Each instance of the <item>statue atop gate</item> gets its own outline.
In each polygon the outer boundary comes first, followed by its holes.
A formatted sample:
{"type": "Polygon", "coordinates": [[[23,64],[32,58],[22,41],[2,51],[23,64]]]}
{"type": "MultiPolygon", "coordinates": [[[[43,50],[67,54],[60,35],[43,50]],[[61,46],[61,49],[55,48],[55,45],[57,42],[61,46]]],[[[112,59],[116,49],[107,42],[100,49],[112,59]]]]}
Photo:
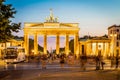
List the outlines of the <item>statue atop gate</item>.
{"type": "Polygon", "coordinates": [[[58,18],[56,17],[54,17],[52,9],[50,9],[50,13],[49,17],[46,18],[46,22],[58,22],[58,18]]]}

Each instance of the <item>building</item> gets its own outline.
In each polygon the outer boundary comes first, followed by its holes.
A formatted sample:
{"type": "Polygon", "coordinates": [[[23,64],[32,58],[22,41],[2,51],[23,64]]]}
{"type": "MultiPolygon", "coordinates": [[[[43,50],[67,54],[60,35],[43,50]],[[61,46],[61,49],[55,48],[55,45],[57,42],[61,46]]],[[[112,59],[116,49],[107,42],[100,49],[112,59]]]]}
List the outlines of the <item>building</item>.
{"type": "Polygon", "coordinates": [[[46,22],[37,22],[39,23],[33,22],[25,22],[24,25],[24,43],[25,51],[26,55],[29,55],[30,54],[29,49],[29,36],[32,36],[30,35],[34,36],[34,55],[37,55],[38,53],[38,38],[39,36],[43,36],[44,40],[43,45],[44,48],[43,53],[46,54],[47,54],[47,36],[51,36],[52,35],[56,36],[56,54],[59,54],[60,52],[59,53],[60,49],[59,51],[60,45],[60,36],[65,36],[65,54],[69,54],[69,37],[72,36],[74,37],[74,54],[78,54],[79,52],[79,44],[78,40],[79,36],[79,24],[77,23],[62,23],[58,22],[58,18],[55,18],[53,14],[52,10],[50,10],[50,14],[49,17],[46,18],[46,22]]]}
{"type": "MultiPolygon", "coordinates": [[[[108,37],[97,37],[85,39],[81,39],[79,42],[79,24],[77,23],[62,23],[58,22],[58,18],[54,17],[52,10],[50,10],[50,14],[49,17],[47,17],[45,22],[25,22],[24,25],[24,43],[25,53],[26,55],[30,55],[29,44],[29,36],[34,36],[34,51],[33,49],[34,55],[37,55],[38,53],[38,37],[42,35],[44,39],[43,46],[44,48],[43,53],[46,54],[47,54],[47,36],[51,36],[52,35],[56,36],[56,54],[59,54],[60,52],[59,47],[60,49],[60,36],[65,36],[65,54],[69,54],[70,50],[69,49],[69,36],[73,36],[74,38],[74,54],[79,55],[77,54],[91,56],[91,55],[95,55],[95,56],[100,54],[101,55],[105,57],[108,56],[116,56],[120,54],[120,24],[119,26],[115,25],[108,27],[108,37]]],[[[16,46],[20,45],[23,46],[23,42],[15,41],[17,40],[14,40],[7,42],[7,47],[10,46],[16,46]]],[[[0,43],[0,53],[1,55],[1,51],[5,48],[5,44],[4,43],[0,43]]]]}
{"type": "MultiPolygon", "coordinates": [[[[25,41],[12,39],[6,42],[6,47],[15,46],[19,46],[24,47],[24,42],[25,41]]],[[[0,43],[0,59],[2,57],[2,53],[5,48],[5,43],[0,43]]]]}
{"type": "Polygon", "coordinates": [[[110,54],[109,55],[110,49],[110,44],[111,40],[105,37],[94,37],[96,38],[92,38],[88,39],[90,38],[86,39],[81,39],[79,43],[80,56],[81,55],[94,56],[98,55],[99,54],[103,56],[109,56],[110,54]]]}
{"type": "Polygon", "coordinates": [[[110,46],[111,52],[110,51],[111,55],[116,56],[116,55],[120,55],[120,25],[118,26],[119,25],[115,25],[108,27],[108,38],[111,39],[111,48],[110,46]]]}
{"type": "Polygon", "coordinates": [[[110,56],[119,56],[120,54],[120,24],[119,26],[115,25],[108,27],[108,37],[97,37],[85,39],[81,39],[79,42],[79,53],[82,55],[92,56],[90,55],[98,56],[96,55],[100,54],[105,57],[110,56]]]}

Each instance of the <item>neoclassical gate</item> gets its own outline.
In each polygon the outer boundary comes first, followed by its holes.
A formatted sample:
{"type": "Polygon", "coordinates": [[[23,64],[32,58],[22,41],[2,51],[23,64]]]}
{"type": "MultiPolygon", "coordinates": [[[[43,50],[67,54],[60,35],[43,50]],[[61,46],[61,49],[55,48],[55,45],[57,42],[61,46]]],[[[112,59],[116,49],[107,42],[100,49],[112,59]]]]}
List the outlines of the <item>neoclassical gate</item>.
{"type": "Polygon", "coordinates": [[[79,34],[79,26],[78,28],[79,24],[77,23],[60,23],[56,20],[58,20],[56,17],[55,19],[51,10],[50,15],[47,19],[46,17],[46,22],[41,23],[29,22],[25,22],[24,25],[24,43],[25,51],[26,55],[29,55],[29,35],[33,35],[34,37],[34,54],[37,55],[38,53],[38,35],[43,35],[44,37],[44,46],[43,44],[44,50],[44,54],[47,54],[47,36],[50,35],[55,35],[56,37],[56,54],[59,54],[60,41],[60,37],[61,35],[65,35],[66,40],[65,43],[65,54],[68,54],[69,52],[69,36],[72,35],[74,36],[74,54],[78,54],[79,52],[79,46],[78,48],[79,44],[78,42],[79,34]]]}

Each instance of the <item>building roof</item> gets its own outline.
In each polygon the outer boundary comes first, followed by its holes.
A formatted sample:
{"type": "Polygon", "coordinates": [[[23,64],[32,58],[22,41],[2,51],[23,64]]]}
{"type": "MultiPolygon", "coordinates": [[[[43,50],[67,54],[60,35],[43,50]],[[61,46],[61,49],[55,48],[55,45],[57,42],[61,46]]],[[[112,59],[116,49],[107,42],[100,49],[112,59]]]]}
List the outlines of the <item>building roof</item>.
{"type": "Polygon", "coordinates": [[[95,37],[90,40],[109,40],[109,38],[103,37],[95,37]]]}
{"type": "Polygon", "coordinates": [[[87,41],[88,39],[81,38],[79,41],[87,41]]]}
{"type": "Polygon", "coordinates": [[[115,24],[107,28],[109,29],[113,27],[120,27],[120,25],[117,25],[115,24]]]}
{"type": "Polygon", "coordinates": [[[87,40],[87,42],[108,42],[112,41],[108,38],[104,37],[97,37],[87,40]]]}
{"type": "Polygon", "coordinates": [[[80,42],[110,42],[110,39],[106,37],[92,37],[94,38],[89,38],[83,39],[85,38],[80,39],[80,42]]]}

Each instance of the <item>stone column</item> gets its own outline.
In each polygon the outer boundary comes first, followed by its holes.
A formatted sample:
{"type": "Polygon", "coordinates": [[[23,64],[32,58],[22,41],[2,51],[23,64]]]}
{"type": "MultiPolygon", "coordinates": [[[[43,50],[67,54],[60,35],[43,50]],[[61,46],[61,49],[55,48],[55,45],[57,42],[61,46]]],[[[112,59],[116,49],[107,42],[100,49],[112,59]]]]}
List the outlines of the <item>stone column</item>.
{"type": "Polygon", "coordinates": [[[67,56],[69,53],[69,36],[70,35],[66,34],[66,41],[65,52],[67,56]]]}
{"type": "Polygon", "coordinates": [[[116,42],[118,41],[114,40],[113,47],[114,48],[113,51],[114,56],[116,56],[116,49],[117,51],[116,46],[116,42]]]}
{"type": "Polygon", "coordinates": [[[0,58],[2,58],[2,50],[0,48],[0,58]]]}
{"type": "Polygon", "coordinates": [[[87,54],[90,55],[92,54],[92,42],[87,43],[89,44],[88,49],[88,50],[87,54]]]}
{"type": "Polygon", "coordinates": [[[80,56],[82,52],[82,46],[80,42],[79,44],[79,52],[80,56]]]}
{"type": "Polygon", "coordinates": [[[105,56],[106,56],[106,54],[105,49],[106,51],[105,46],[105,42],[103,42],[103,48],[102,55],[105,56]]]}
{"type": "Polygon", "coordinates": [[[98,55],[98,42],[96,42],[96,52],[95,50],[96,53],[94,54],[98,55]]]}
{"type": "Polygon", "coordinates": [[[38,38],[37,34],[34,34],[34,55],[38,54],[38,38]]]}
{"type": "Polygon", "coordinates": [[[89,41],[86,45],[86,50],[85,48],[86,52],[86,55],[89,55],[90,51],[90,43],[89,41]]]}
{"type": "Polygon", "coordinates": [[[47,54],[47,36],[48,35],[44,34],[44,54],[47,54]]]}
{"type": "Polygon", "coordinates": [[[92,41],[90,44],[90,56],[92,53],[92,41]]]}
{"type": "Polygon", "coordinates": [[[106,51],[106,55],[109,55],[109,51],[108,46],[109,43],[106,43],[106,48],[105,46],[106,51]]]}
{"type": "Polygon", "coordinates": [[[107,49],[108,49],[107,55],[108,54],[110,56],[112,56],[111,52],[110,49],[111,51],[110,43],[109,41],[107,49]]]}
{"type": "Polygon", "coordinates": [[[74,35],[74,54],[76,54],[76,37],[74,35]]]}
{"type": "Polygon", "coordinates": [[[74,41],[74,54],[78,55],[79,53],[79,52],[78,49],[79,51],[78,47],[79,43],[78,45],[78,34],[75,34],[74,41]]]}
{"type": "Polygon", "coordinates": [[[25,55],[29,56],[29,39],[28,34],[24,34],[24,45],[25,51],[25,55]]]}
{"type": "Polygon", "coordinates": [[[91,53],[91,42],[87,43],[86,55],[90,55],[91,53]]]}
{"type": "Polygon", "coordinates": [[[59,54],[59,46],[60,42],[59,38],[59,34],[57,34],[56,37],[56,54],[59,54]]]}

